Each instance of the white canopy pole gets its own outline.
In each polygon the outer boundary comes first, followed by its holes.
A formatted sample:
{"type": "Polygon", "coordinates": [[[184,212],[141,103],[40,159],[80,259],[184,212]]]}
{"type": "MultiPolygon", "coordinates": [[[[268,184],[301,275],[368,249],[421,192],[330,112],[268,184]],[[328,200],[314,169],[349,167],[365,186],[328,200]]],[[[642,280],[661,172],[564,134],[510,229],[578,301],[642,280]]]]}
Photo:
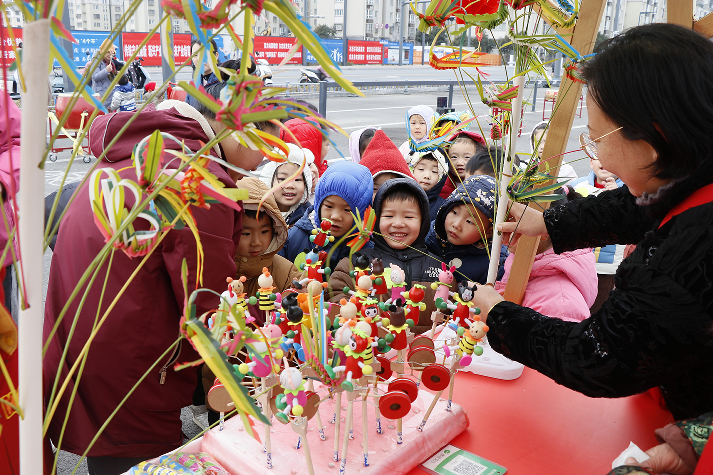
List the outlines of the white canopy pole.
{"type": "Polygon", "coordinates": [[[513,80],[513,84],[518,87],[518,91],[517,95],[512,102],[512,108],[510,129],[502,172],[500,177],[498,206],[494,224],[494,232],[489,267],[488,272],[487,283],[494,284],[497,278],[500,250],[502,243],[502,237],[495,228],[496,226],[504,221],[506,215],[508,202],[507,187],[512,176],[512,165],[515,155],[516,147],[521,121],[522,107],[525,77],[519,76],[513,80]]]}
{"type": "Polygon", "coordinates": [[[21,253],[21,266],[24,277],[24,291],[30,307],[19,312],[18,366],[19,378],[19,404],[25,416],[19,423],[20,445],[20,469],[23,474],[43,474],[42,439],[43,428],[42,381],[43,270],[44,201],[38,191],[44,189],[44,171],[39,168],[46,145],[50,20],[42,19],[26,23],[24,29],[22,64],[26,89],[22,96],[21,151],[21,164],[19,206],[19,238],[21,253]]]}

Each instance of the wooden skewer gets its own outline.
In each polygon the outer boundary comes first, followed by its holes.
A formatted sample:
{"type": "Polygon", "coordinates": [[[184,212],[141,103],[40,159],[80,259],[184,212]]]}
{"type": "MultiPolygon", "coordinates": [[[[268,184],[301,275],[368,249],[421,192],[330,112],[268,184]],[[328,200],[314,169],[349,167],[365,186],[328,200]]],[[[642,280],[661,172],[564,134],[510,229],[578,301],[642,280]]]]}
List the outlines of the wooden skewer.
{"type": "Polygon", "coordinates": [[[369,466],[368,459],[368,433],[367,410],[368,406],[366,396],[365,394],[362,401],[362,419],[363,443],[362,441],[363,446],[364,466],[367,467],[369,466]]]}
{"type": "Polygon", "coordinates": [[[453,370],[459,362],[462,356],[456,353],[453,358],[451,366],[451,379],[449,387],[449,395],[447,404],[446,409],[447,412],[451,412],[452,399],[454,386],[455,375],[453,374],[453,370]]]}
{"type": "Polygon", "coordinates": [[[376,432],[379,434],[384,434],[381,426],[381,420],[380,415],[381,417],[379,406],[379,398],[380,398],[377,387],[379,378],[377,374],[374,381],[374,397],[376,408],[375,407],[376,427],[376,432]]]}
{"type": "Polygon", "coordinates": [[[353,419],[353,400],[348,402],[347,416],[343,440],[342,451],[342,455],[339,474],[343,475],[345,474],[347,459],[349,437],[349,433],[346,429],[352,425],[353,419]]]}
{"type": "MultiPolygon", "coordinates": [[[[266,454],[266,465],[268,469],[272,469],[271,448],[271,443],[270,424],[272,415],[270,406],[269,401],[269,394],[265,393],[261,399],[263,407],[263,411],[264,415],[268,422],[269,423],[264,425],[265,437],[265,445],[264,449],[266,454]]],[[[262,390],[265,391],[266,389],[266,382],[265,378],[261,378],[262,390]]]]}
{"type": "Polygon", "coordinates": [[[335,428],[334,451],[333,458],[334,462],[339,461],[339,437],[341,417],[341,391],[336,393],[335,400],[335,428]]]}
{"type": "MultiPolygon", "coordinates": [[[[317,406],[317,411],[315,415],[316,421],[319,434],[320,440],[325,441],[326,437],[324,432],[324,428],[322,423],[320,414],[319,410],[319,406],[317,406]]],[[[314,385],[312,379],[308,379],[308,391],[314,391],[314,385]]]]}
{"type": "Polygon", "coordinates": [[[311,455],[307,438],[306,434],[307,430],[308,420],[303,417],[297,417],[291,421],[291,425],[294,432],[298,433],[300,437],[300,440],[304,440],[304,446],[306,462],[308,470],[309,475],[314,475],[314,470],[311,455]]]}

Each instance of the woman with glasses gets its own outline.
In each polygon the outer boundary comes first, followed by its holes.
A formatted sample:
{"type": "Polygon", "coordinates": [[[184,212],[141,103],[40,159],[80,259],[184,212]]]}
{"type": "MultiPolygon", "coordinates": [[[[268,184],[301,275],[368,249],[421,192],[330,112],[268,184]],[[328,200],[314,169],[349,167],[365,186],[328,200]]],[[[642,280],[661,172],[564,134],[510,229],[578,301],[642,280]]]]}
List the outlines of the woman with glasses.
{"type": "Polygon", "coordinates": [[[589,155],[624,182],[625,186],[541,212],[517,204],[512,207],[510,220],[499,228],[515,240],[520,234],[549,236],[556,253],[614,243],[637,244],[636,250],[621,263],[615,277],[616,288],[599,311],[580,323],[563,322],[506,301],[492,288],[479,285],[473,301],[484,311],[481,315],[489,327],[488,340],[495,350],[544,374],[556,382],[592,397],[624,397],[658,387],[675,419],[693,418],[713,409],[713,43],[693,31],[669,24],[652,24],[631,29],[601,44],[597,55],[583,65],[582,72],[588,84],[588,135],[582,144],[589,155]]]}

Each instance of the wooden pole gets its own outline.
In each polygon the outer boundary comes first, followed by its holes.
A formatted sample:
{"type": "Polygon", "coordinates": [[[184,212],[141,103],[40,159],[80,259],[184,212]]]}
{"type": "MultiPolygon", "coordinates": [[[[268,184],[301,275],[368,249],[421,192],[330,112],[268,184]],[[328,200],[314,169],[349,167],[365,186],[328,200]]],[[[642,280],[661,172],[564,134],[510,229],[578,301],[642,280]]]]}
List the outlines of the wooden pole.
{"type": "Polygon", "coordinates": [[[21,156],[13,158],[21,160],[19,203],[21,212],[18,226],[21,255],[21,272],[17,280],[23,282],[27,306],[19,315],[18,356],[18,389],[19,405],[25,415],[19,421],[20,471],[24,474],[43,474],[42,445],[43,441],[42,362],[43,290],[43,254],[44,206],[42,200],[37,199],[37,190],[44,187],[44,171],[38,166],[42,161],[46,144],[45,127],[37,124],[45,124],[47,115],[47,70],[49,62],[49,44],[50,19],[42,19],[26,23],[24,30],[24,52],[22,62],[25,79],[26,92],[22,94],[21,156]]]}
{"type": "Polygon", "coordinates": [[[698,21],[694,22],[693,27],[694,31],[698,32],[705,36],[709,38],[713,37],[713,13],[709,13],[698,21]]]}
{"type": "MultiPolygon", "coordinates": [[[[582,93],[582,84],[571,80],[565,77],[562,81],[555,108],[555,112],[550,123],[548,134],[543,153],[543,159],[558,156],[550,161],[543,160],[540,169],[544,172],[546,162],[551,169],[558,170],[568,141],[579,100],[582,93]]],[[[504,298],[509,301],[520,304],[522,300],[539,242],[539,237],[522,236],[519,241],[509,279],[505,288],[504,298]]],[[[579,15],[570,44],[583,55],[592,53],[605,5],[605,0],[587,0],[581,4],[579,15]]]]}
{"type": "Polygon", "coordinates": [[[668,0],[667,5],[667,23],[683,26],[690,29],[694,27],[693,17],[694,11],[694,5],[693,0],[668,0]]]}

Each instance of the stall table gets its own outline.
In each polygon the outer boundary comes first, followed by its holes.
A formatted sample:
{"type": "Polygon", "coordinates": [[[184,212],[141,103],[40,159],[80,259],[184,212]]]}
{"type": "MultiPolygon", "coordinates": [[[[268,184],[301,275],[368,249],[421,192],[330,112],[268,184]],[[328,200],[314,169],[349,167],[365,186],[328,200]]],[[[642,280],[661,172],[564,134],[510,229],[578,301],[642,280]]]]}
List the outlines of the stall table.
{"type": "MultiPolygon", "coordinates": [[[[479,376],[463,372],[457,374],[453,400],[463,406],[468,414],[471,426],[452,441],[451,445],[467,450],[506,467],[508,475],[531,475],[561,473],[604,475],[611,470],[611,463],[632,441],[645,451],[657,444],[653,431],[673,421],[671,414],[656,403],[648,393],[618,399],[590,398],[560,385],[530,368],[525,368],[523,374],[515,380],[506,381],[479,376]]],[[[410,471],[411,475],[426,473],[420,467],[410,471]]]]}

